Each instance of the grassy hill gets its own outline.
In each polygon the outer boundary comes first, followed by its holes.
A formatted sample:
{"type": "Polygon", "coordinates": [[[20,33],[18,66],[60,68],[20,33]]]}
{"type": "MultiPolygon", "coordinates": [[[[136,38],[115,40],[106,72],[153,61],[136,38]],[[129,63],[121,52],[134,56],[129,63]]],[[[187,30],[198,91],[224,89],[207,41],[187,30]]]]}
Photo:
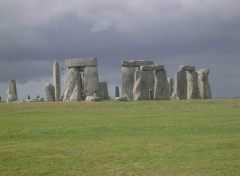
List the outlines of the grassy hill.
{"type": "Polygon", "coordinates": [[[240,175],[240,99],[226,99],[224,100],[204,100],[182,101],[139,101],[117,102],[112,101],[96,102],[66,102],[44,103],[0,103],[0,175],[100,175],[205,175],[240,175]]]}

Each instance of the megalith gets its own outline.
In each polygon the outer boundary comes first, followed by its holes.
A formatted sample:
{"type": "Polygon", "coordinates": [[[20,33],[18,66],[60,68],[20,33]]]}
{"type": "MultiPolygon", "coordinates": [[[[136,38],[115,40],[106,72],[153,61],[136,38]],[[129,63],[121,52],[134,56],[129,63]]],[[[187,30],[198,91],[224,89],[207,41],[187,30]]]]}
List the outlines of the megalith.
{"type": "Polygon", "coordinates": [[[117,85],[115,88],[115,98],[118,97],[120,97],[119,88],[117,85]]]}
{"type": "Polygon", "coordinates": [[[154,90],[154,86],[155,82],[154,77],[154,66],[150,67],[149,66],[145,67],[146,66],[142,66],[141,65],[140,70],[135,71],[134,83],[133,94],[134,100],[148,100],[149,98],[149,89],[154,90]]]}
{"type": "Polygon", "coordinates": [[[187,93],[187,99],[199,99],[200,97],[200,95],[198,83],[198,73],[194,70],[192,71],[186,71],[187,73],[187,88],[188,86],[187,93]]]}
{"type": "Polygon", "coordinates": [[[61,89],[60,74],[60,69],[59,64],[56,60],[54,63],[53,61],[53,85],[55,89],[55,100],[60,100],[61,96],[60,98],[61,94],[61,89]]]}
{"type": "Polygon", "coordinates": [[[170,93],[168,81],[166,72],[163,65],[158,65],[160,66],[156,66],[156,68],[154,76],[155,81],[154,92],[154,99],[157,100],[169,100],[170,98],[170,93]]]}
{"type": "Polygon", "coordinates": [[[105,100],[109,99],[108,89],[107,82],[99,82],[99,97],[105,100]]]}
{"type": "Polygon", "coordinates": [[[82,90],[81,92],[82,85],[82,79],[81,77],[80,68],[76,67],[71,67],[73,68],[67,68],[64,75],[64,100],[77,101],[83,100],[82,99],[82,90]]]}
{"type": "Polygon", "coordinates": [[[9,83],[9,85],[7,91],[7,102],[11,102],[19,100],[18,99],[17,90],[16,85],[16,81],[15,80],[11,80],[9,83]]]}
{"type": "Polygon", "coordinates": [[[55,101],[55,88],[53,84],[51,83],[46,83],[45,88],[46,101],[55,101]]]}
{"type": "Polygon", "coordinates": [[[168,78],[169,89],[170,95],[171,96],[174,90],[173,87],[174,81],[173,83],[173,78],[168,78]]]}
{"type": "Polygon", "coordinates": [[[122,62],[122,79],[121,92],[121,96],[125,96],[129,99],[134,99],[133,96],[134,81],[135,73],[136,70],[139,70],[140,66],[153,65],[153,61],[139,60],[125,60],[123,61],[122,62]]]}
{"type": "Polygon", "coordinates": [[[198,72],[198,82],[200,93],[200,97],[203,99],[210,99],[212,98],[210,86],[208,78],[209,73],[209,69],[202,69],[196,72],[198,72]]]}
{"type": "Polygon", "coordinates": [[[98,95],[99,88],[99,84],[98,71],[97,66],[86,66],[84,69],[84,90],[85,96],[94,96],[92,95],[96,94],[98,95]]]}
{"type": "Polygon", "coordinates": [[[183,99],[187,99],[187,75],[186,71],[182,70],[181,70],[177,72],[175,76],[175,90],[174,94],[176,94],[177,98],[177,99],[181,100],[183,99]]]}

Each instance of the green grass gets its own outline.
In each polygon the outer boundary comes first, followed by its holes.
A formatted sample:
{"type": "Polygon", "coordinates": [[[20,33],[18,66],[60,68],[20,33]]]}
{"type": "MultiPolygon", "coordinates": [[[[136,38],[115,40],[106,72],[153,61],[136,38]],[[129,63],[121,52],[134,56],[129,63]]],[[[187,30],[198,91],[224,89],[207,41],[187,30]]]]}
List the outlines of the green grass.
{"type": "Polygon", "coordinates": [[[240,99],[229,99],[227,100],[207,100],[185,101],[140,101],[118,102],[111,101],[99,102],[67,102],[45,103],[0,103],[0,175],[97,175],[203,175],[240,175],[240,99]]]}

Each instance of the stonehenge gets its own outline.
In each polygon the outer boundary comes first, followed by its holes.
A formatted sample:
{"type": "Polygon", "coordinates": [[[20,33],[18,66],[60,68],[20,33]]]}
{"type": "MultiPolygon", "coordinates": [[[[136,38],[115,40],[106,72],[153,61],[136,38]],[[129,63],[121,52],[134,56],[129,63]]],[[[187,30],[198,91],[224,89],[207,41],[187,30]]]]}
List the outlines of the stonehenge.
{"type": "Polygon", "coordinates": [[[11,80],[9,83],[9,85],[7,91],[7,102],[9,102],[18,101],[18,97],[17,93],[16,82],[15,80],[11,80]]]}
{"type": "Polygon", "coordinates": [[[55,88],[53,84],[51,83],[46,83],[45,88],[46,101],[55,101],[55,88]]]}

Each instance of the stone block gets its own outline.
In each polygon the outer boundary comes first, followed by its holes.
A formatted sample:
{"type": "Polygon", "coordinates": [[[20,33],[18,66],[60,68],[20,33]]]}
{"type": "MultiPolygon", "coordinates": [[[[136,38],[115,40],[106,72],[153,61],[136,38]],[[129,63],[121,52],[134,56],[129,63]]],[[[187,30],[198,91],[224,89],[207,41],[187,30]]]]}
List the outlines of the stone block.
{"type": "Polygon", "coordinates": [[[181,65],[180,68],[180,70],[188,71],[192,72],[190,71],[195,71],[196,70],[195,66],[191,66],[181,65]]]}
{"type": "Polygon", "coordinates": [[[211,99],[212,97],[211,90],[208,77],[209,73],[209,69],[204,69],[197,71],[198,73],[198,82],[200,94],[200,97],[203,99],[211,99]]]}
{"type": "Polygon", "coordinates": [[[154,71],[156,67],[155,65],[147,65],[145,66],[140,66],[140,70],[143,71],[154,71]]]}
{"type": "Polygon", "coordinates": [[[165,70],[163,71],[159,70],[161,71],[156,71],[154,77],[155,75],[155,80],[154,95],[154,99],[157,100],[169,100],[170,98],[169,83],[168,85],[167,75],[165,70]]]}
{"type": "Polygon", "coordinates": [[[133,94],[134,80],[135,68],[133,67],[122,67],[121,74],[122,72],[122,81],[121,92],[121,96],[125,96],[129,99],[133,99],[133,94]]]}
{"type": "Polygon", "coordinates": [[[45,88],[46,101],[55,101],[55,89],[53,84],[51,83],[46,83],[45,88]]]}
{"type": "Polygon", "coordinates": [[[178,97],[176,98],[180,100],[187,99],[187,75],[186,71],[182,70],[181,70],[177,72],[175,76],[175,87],[174,94],[178,97]]]}
{"type": "Polygon", "coordinates": [[[65,59],[65,66],[68,67],[77,67],[92,66],[97,66],[97,59],[95,58],[82,58],[80,59],[65,59]]]}
{"type": "Polygon", "coordinates": [[[108,89],[107,82],[99,82],[99,94],[98,94],[100,98],[104,99],[105,100],[109,99],[108,89]]]}
{"type": "Polygon", "coordinates": [[[200,95],[198,83],[198,73],[195,71],[186,71],[187,75],[187,99],[199,99],[200,97],[200,95]]]}
{"type": "Polygon", "coordinates": [[[60,70],[59,63],[55,61],[54,63],[53,61],[53,85],[55,89],[55,100],[60,100],[61,96],[61,89],[60,74],[60,70]]]}
{"type": "Polygon", "coordinates": [[[156,65],[155,68],[156,71],[164,71],[165,70],[163,65],[156,65]]]}
{"type": "Polygon", "coordinates": [[[7,91],[7,102],[9,102],[18,101],[18,97],[17,93],[16,82],[15,80],[11,80],[9,83],[9,85],[7,91]]]}
{"type": "Polygon", "coordinates": [[[99,90],[99,83],[98,70],[96,66],[86,66],[84,70],[84,90],[85,96],[94,96],[92,95],[97,94],[98,96],[99,90]]]}
{"type": "Polygon", "coordinates": [[[122,67],[138,67],[146,65],[153,65],[153,61],[141,60],[126,60],[122,61],[122,67]]]}

